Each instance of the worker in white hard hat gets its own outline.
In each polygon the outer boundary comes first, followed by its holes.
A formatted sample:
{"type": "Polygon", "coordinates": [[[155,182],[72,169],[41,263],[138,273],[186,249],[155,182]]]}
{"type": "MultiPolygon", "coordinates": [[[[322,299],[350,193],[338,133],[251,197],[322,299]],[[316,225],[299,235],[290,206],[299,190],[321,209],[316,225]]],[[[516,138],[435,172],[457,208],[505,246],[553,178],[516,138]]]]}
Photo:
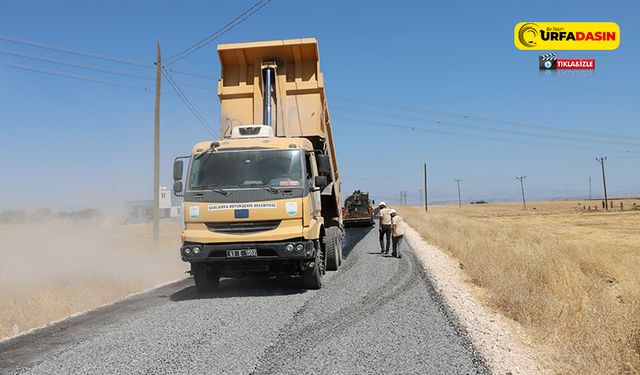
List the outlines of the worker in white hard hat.
{"type": "Polygon", "coordinates": [[[387,208],[386,203],[383,201],[379,203],[379,240],[382,254],[388,254],[390,249],[391,241],[391,228],[392,224],[390,215],[391,209],[387,208]],[[385,242],[385,236],[386,238],[386,245],[385,242]]]}
{"type": "Polygon", "coordinates": [[[405,230],[404,223],[402,217],[397,214],[396,210],[392,209],[390,211],[392,226],[391,234],[392,232],[392,256],[397,258],[401,258],[400,245],[404,236],[405,230]]]}

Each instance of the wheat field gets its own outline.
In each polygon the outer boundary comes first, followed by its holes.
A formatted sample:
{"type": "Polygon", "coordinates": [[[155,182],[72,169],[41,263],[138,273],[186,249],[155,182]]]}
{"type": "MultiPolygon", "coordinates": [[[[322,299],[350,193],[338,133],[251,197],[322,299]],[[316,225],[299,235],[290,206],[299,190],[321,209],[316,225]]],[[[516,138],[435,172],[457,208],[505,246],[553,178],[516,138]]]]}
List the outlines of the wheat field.
{"type": "MultiPolygon", "coordinates": [[[[427,214],[419,207],[400,207],[400,215],[427,240],[457,259],[481,301],[512,320],[525,329],[549,366],[558,373],[613,374],[640,374],[640,241],[640,211],[619,211],[620,200],[615,200],[613,212],[593,211],[593,207],[601,202],[573,201],[532,202],[525,211],[520,203],[441,206],[430,207],[427,214]],[[585,209],[585,205],[592,207],[592,211],[585,209]]],[[[633,207],[633,203],[640,205],[640,199],[622,200],[624,210],[633,207]]]]}
{"type": "Polygon", "coordinates": [[[161,224],[161,245],[157,251],[152,248],[150,225],[136,225],[106,224],[99,221],[53,220],[48,222],[11,224],[0,224],[0,340],[66,317],[72,314],[85,311],[117,300],[123,297],[184,276],[187,266],[179,258],[180,223],[176,222],[167,222],[161,224]]]}

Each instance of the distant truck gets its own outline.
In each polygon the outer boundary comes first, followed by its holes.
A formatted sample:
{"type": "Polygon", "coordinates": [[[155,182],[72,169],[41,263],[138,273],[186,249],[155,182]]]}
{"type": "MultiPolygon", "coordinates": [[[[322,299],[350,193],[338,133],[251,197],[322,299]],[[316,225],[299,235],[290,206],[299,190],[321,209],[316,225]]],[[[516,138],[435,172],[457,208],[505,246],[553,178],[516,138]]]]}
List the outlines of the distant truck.
{"type": "Polygon", "coordinates": [[[370,201],[368,193],[356,189],[353,194],[346,198],[342,212],[344,225],[346,226],[367,225],[374,225],[375,221],[375,212],[372,201],[370,201]]]}
{"type": "Polygon", "coordinates": [[[175,192],[184,196],[184,227],[180,252],[183,261],[190,263],[197,291],[204,293],[217,289],[221,277],[238,277],[254,273],[301,275],[305,288],[320,289],[325,270],[337,270],[342,261],[342,237],[341,186],[322,74],[319,69],[319,56],[316,38],[288,40],[220,45],[218,51],[222,72],[218,85],[218,94],[221,104],[221,126],[219,139],[197,143],[189,156],[175,158],[173,174],[175,192]],[[190,160],[183,184],[183,159],[190,160]]]}

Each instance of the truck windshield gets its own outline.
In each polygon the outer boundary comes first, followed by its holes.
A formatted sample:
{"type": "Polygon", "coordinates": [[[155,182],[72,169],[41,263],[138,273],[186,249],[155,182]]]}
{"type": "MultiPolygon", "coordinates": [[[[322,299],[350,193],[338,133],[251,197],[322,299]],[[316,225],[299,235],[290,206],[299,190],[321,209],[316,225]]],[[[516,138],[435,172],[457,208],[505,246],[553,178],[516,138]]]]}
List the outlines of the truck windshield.
{"type": "Polygon", "coordinates": [[[205,155],[192,161],[189,183],[189,190],[199,190],[253,187],[297,187],[302,186],[302,159],[300,150],[254,150],[250,151],[220,151],[205,155]]]}

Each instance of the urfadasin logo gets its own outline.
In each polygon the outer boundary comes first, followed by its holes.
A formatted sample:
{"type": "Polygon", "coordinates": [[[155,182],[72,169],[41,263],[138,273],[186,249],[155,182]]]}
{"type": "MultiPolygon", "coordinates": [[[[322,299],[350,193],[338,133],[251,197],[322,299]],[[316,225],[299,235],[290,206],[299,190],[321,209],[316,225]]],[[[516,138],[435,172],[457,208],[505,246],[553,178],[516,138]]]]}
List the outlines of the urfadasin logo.
{"type": "Polygon", "coordinates": [[[572,69],[591,70],[595,69],[595,59],[560,59],[556,57],[556,53],[549,53],[551,54],[539,55],[539,70],[553,70],[572,69]]]}
{"type": "Polygon", "coordinates": [[[514,26],[514,43],[517,48],[523,50],[612,50],[617,49],[620,43],[620,28],[616,23],[612,22],[520,22],[514,26]]]}
{"type": "Polygon", "coordinates": [[[536,41],[538,34],[538,25],[534,23],[525,23],[518,29],[518,38],[521,44],[529,48],[532,48],[536,46],[536,41]]]}

